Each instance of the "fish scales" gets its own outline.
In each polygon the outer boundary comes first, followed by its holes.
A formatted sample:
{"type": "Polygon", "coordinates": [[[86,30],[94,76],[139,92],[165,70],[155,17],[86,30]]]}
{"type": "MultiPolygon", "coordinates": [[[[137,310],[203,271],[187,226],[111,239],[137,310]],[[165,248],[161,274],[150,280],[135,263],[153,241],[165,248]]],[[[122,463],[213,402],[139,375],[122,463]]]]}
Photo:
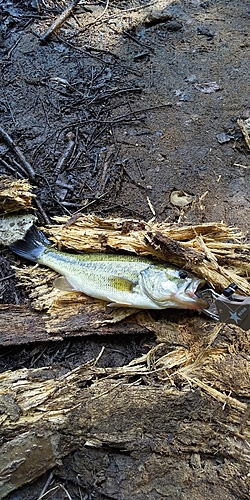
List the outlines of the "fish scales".
{"type": "Polygon", "coordinates": [[[54,269],[54,270],[67,277],[70,282],[78,283],[78,288],[86,285],[86,281],[91,282],[92,286],[99,286],[106,290],[112,289],[113,290],[117,289],[126,291],[132,287],[128,287],[129,282],[137,284],[139,273],[153,263],[148,259],[141,259],[131,256],[127,256],[103,254],[70,255],[66,253],[47,249],[38,260],[38,262],[54,269]]]}

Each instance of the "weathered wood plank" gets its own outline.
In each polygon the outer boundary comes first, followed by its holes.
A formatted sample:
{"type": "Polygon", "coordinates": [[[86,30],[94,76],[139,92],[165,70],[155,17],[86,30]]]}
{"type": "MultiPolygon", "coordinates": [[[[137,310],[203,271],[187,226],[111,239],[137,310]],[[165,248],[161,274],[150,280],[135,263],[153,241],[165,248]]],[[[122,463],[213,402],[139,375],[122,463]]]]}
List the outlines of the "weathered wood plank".
{"type": "Polygon", "coordinates": [[[25,305],[9,305],[0,305],[0,345],[5,346],[24,344],[36,342],[62,340],[68,337],[93,335],[94,334],[102,335],[123,334],[139,334],[152,332],[155,330],[150,325],[140,324],[135,316],[127,318],[120,323],[101,325],[98,323],[109,319],[108,315],[95,312],[91,312],[83,307],[69,315],[69,310],[65,308],[65,317],[61,316],[54,316],[52,317],[44,312],[40,312],[33,310],[25,305]]]}

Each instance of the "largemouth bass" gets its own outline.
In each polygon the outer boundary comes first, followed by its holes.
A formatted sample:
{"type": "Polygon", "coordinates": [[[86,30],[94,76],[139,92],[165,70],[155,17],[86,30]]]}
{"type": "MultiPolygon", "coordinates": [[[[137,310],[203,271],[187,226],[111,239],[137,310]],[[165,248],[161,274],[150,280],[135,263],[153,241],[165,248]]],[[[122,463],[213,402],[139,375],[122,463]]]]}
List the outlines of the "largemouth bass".
{"type": "Polygon", "coordinates": [[[148,309],[180,308],[201,310],[207,307],[207,303],[195,295],[198,288],[205,282],[192,274],[168,264],[152,261],[151,259],[137,256],[96,253],[75,254],[58,251],[52,247],[51,243],[40,230],[33,226],[26,234],[24,239],[16,242],[10,247],[13,252],[34,262],[48,266],[62,275],[55,282],[55,286],[61,289],[82,292],[89,296],[109,302],[108,306],[121,306],[148,309]]]}

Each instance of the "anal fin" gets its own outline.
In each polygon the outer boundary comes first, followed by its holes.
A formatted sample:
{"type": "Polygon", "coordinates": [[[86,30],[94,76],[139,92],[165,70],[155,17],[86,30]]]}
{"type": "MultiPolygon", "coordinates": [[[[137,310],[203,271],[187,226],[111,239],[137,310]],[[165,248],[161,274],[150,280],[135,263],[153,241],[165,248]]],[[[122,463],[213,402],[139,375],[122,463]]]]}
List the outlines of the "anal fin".
{"type": "Polygon", "coordinates": [[[54,285],[58,290],[71,292],[76,291],[77,291],[68,281],[66,277],[62,276],[58,276],[54,281],[54,285]]]}

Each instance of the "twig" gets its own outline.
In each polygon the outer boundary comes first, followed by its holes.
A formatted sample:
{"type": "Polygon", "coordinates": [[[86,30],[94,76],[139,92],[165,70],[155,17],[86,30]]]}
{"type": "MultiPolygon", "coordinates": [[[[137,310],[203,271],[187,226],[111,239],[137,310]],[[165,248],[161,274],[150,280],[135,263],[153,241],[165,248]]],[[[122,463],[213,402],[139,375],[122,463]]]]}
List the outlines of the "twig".
{"type": "MultiPolygon", "coordinates": [[[[106,120],[104,119],[90,119],[82,120],[80,123],[81,125],[93,123],[111,125],[115,125],[121,123],[121,122],[126,123],[124,119],[136,114],[143,113],[150,111],[154,111],[165,107],[172,107],[172,103],[168,102],[168,103],[140,109],[134,110],[130,112],[126,113],[122,115],[119,115],[113,119],[106,120]]],[[[143,118],[139,117],[135,120],[140,120],[143,118]]],[[[74,124],[75,123],[70,124],[73,126],[74,124]]],[[[145,115],[142,117],[145,118],[145,115]]],[[[68,124],[67,127],[64,128],[68,128],[68,124]]]]}
{"type": "Polygon", "coordinates": [[[133,87],[135,88],[126,88],[122,89],[116,88],[115,89],[110,91],[105,94],[102,95],[98,95],[93,98],[90,95],[90,97],[92,100],[88,102],[89,105],[93,103],[94,102],[109,98],[112,98],[117,95],[123,94],[129,92],[142,92],[142,88],[138,87],[133,87]]]}
{"type": "Polygon", "coordinates": [[[105,346],[102,346],[100,353],[98,354],[93,363],[93,366],[96,366],[102,355],[105,349],[105,346]]]}
{"type": "MultiPolygon", "coordinates": [[[[105,60],[91,53],[88,46],[84,48],[78,46],[72,43],[67,39],[68,40],[61,38],[58,34],[57,36],[57,40],[70,47],[77,51],[78,51],[102,63],[103,64],[107,64],[105,60]]],[[[110,60],[108,64],[115,64],[120,66],[124,69],[125,69],[129,72],[133,73],[135,75],[140,76],[140,73],[133,68],[130,67],[126,65],[124,61],[119,61],[119,58],[120,59],[118,55],[114,54],[110,51],[108,51],[101,49],[96,48],[95,51],[98,52],[106,53],[115,57],[115,62],[112,63],[110,60]]]]}
{"type": "Polygon", "coordinates": [[[151,201],[148,196],[146,196],[147,202],[150,209],[153,215],[155,216],[156,214],[155,210],[151,202],[151,201]]]}
{"type": "Polygon", "coordinates": [[[139,160],[137,159],[135,159],[135,162],[139,171],[142,181],[143,180],[145,179],[145,176],[142,171],[139,160]]]}
{"type": "Polygon", "coordinates": [[[102,18],[103,18],[103,17],[107,10],[109,5],[109,0],[107,0],[106,3],[105,7],[101,14],[96,18],[92,21],[86,25],[85,25],[83,29],[80,30],[80,34],[82,32],[91,26],[95,24],[102,18]]]}
{"type": "Polygon", "coordinates": [[[107,126],[100,128],[102,129],[98,131],[98,127],[95,127],[91,134],[88,138],[86,142],[86,152],[88,152],[93,145],[93,144],[97,139],[98,137],[103,136],[106,131],[107,127],[110,123],[103,121],[100,118],[99,122],[97,119],[96,121],[99,125],[103,123],[107,126]],[[95,136],[94,134],[97,130],[97,134],[95,136]]]}
{"type": "Polygon", "coordinates": [[[70,184],[64,183],[60,181],[57,180],[56,182],[56,186],[66,189],[70,191],[74,191],[74,187],[70,184]]]}
{"type": "Polygon", "coordinates": [[[32,167],[29,163],[24,156],[22,152],[7,133],[1,126],[0,129],[0,134],[14,151],[17,155],[21,161],[26,171],[29,175],[31,179],[34,179],[35,177],[35,172],[32,167]]]}
{"type": "Polygon", "coordinates": [[[109,195],[109,191],[106,191],[97,198],[94,199],[85,205],[83,206],[82,204],[82,208],[75,212],[75,214],[79,211],[83,209],[85,209],[94,203],[98,202],[99,201],[104,198],[108,193],[109,195]]]}
{"type": "MultiPolygon", "coordinates": [[[[89,52],[88,48],[86,49],[78,46],[72,43],[67,39],[68,40],[64,40],[64,39],[58,35],[57,35],[57,40],[74,49],[102,63],[102,65],[105,61],[102,58],[92,54],[89,52]]],[[[98,49],[95,50],[98,51],[98,49]]],[[[117,64],[117,61],[116,62],[117,64]]],[[[138,75],[138,72],[137,73],[138,75]]]]}
{"type": "Polygon", "coordinates": [[[69,500],[72,500],[72,498],[69,493],[66,489],[63,484],[60,483],[60,487],[62,488],[66,495],[69,500]]]}
{"type": "Polygon", "coordinates": [[[69,202],[65,201],[59,202],[57,199],[56,201],[63,207],[79,207],[84,208],[84,205],[81,203],[69,202]]]}
{"type": "Polygon", "coordinates": [[[157,4],[158,0],[154,0],[156,1],[150,2],[147,4],[133,7],[126,9],[121,10],[120,12],[116,14],[111,14],[108,19],[104,19],[108,21],[111,19],[118,17],[122,15],[127,15],[128,12],[138,11],[141,10],[146,9],[151,6],[155,6],[153,5],[157,4]]]}
{"type": "Polygon", "coordinates": [[[237,163],[232,164],[235,166],[236,166],[246,169],[250,168],[250,165],[245,165],[237,163]]]}
{"type": "MultiPolygon", "coordinates": [[[[57,198],[53,197],[53,199],[66,213],[70,216],[72,216],[72,214],[66,207],[65,205],[64,207],[64,203],[68,203],[66,202],[60,202],[57,198]]],[[[75,206],[75,204],[72,205],[75,206]]]]}
{"type": "Polygon", "coordinates": [[[143,43],[137,39],[137,38],[133,36],[128,32],[124,30],[123,32],[123,36],[124,35],[131,39],[136,43],[144,48],[146,48],[152,52],[153,53],[155,52],[151,45],[147,44],[148,43],[143,43]]]}
{"type": "MultiPolygon", "coordinates": [[[[84,153],[83,149],[82,151],[79,151],[75,157],[74,160],[73,159],[70,165],[72,171],[80,158],[84,153]]],[[[82,166],[82,168],[86,168],[86,165],[84,166],[82,166]]],[[[73,150],[72,156],[74,155],[74,151],[73,150]]],[[[92,165],[90,164],[88,165],[87,166],[92,165]]]]}
{"type": "Polygon", "coordinates": [[[51,472],[41,492],[37,500],[39,500],[44,496],[44,492],[45,493],[53,478],[54,474],[55,473],[51,472]]]}
{"type": "Polygon", "coordinates": [[[115,149],[113,145],[111,145],[107,154],[104,163],[103,171],[102,174],[99,186],[99,189],[97,190],[96,197],[97,198],[104,192],[107,182],[107,174],[109,163],[109,161],[111,157],[115,152],[115,149]]]}
{"type": "MultiPolygon", "coordinates": [[[[109,55],[113,57],[118,60],[120,59],[119,55],[110,50],[98,47],[94,47],[90,45],[84,45],[84,48],[86,52],[92,52],[90,51],[98,52],[100,53],[109,55]]],[[[95,78],[93,79],[96,79],[96,75],[95,78]]],[[[102,71],[101,69],[101,71],[100,74],[102,71]]],[[[99,77],[99,74],[98,75],[99,77]]]]}
{"type": "MultiPolygon", "coordinates": [[[[54,492],[53,494],[54,496],[54,494],[60,487],[61,486],[57,485],[56,486],[52,488],[46,492],[41,496],[38,496],[40,497],[36,500],[41,500],[43,499],[49,494],[53,492],[54,492]]],[[[52,497],[53,496],[49,497],[52,498],[52,497]]]]}
{"type": "Polygon", "coordinates": [[[92,65],[91,72],[91,78],[90,82],[89,87],[85,96],[85,98],[89,97],[90,90],[91,90],[93,86],[94,74],[94,69],[92,65]]]}
{"type": "Polygon", "coordinates": [[[20,172],[24,177],[24,179],[27,175],[27,173],[25,169],[13,158],[12,159],[7,155],[6,154],[7,159],[14,164],[15,168],[16,166],[20,172]]]}
{"type": "Polygon", "coordinates": [[[55,176],[58,176],[61,171],[63,170],[65,165],[69,159],[74,148],[75,144],[75,137],[74,133],[70,132],[66,135],[66,139],[68,140],[68,144],[66,149],[63,155],[59,160],[56,167],[54,172],[55,176]]]}
{"type": "MultiPolygon", "coordinates": [[[[108,191],[104,193],[97,199],[94,199],[90,202],[85,205],[81,205],[81,208],[80,208],[72,214],[69,213],[71,216],[69,220],[66,223],[64,227],[67,227],[75,222],[79,216],[80,217],[82,214],[82,209],[84,209],[88,207],[90,205],[100,200],[108,194],[110,193],[108,191]]],[[[76,203],[75,206],[77,206],[76,203]]]]}
{"type": "Polygon", "coordinates": [[[126,9],[121,10],[120,12],[115,14],[111,14],[110,16],[103,18],[103,16],[107,10],[108,6],[108,1],[101,15],[99,16],[93,21],[87,24],[80,30],[75,34],[71,35],[70,38],[77,36],[81,33],[82,33],[92,25],[98,23],[102,18],[102,22],[108,22],[112,19],[125,15],[129,12],[145,9],[156,4],[158,0],[153,1],[147,4],[126,9]]]}
{"type": "Polygon", "coordinates": [[[7,59],[9,59],[13,51],[17,46],[19,43],[21,39],[21,36],[20,36],[9,50],[7,54],[7,59]]]}
{"type": "Polygon", "coordinates": [[[50,225],[51,224],[51,220],[50,219],[47,215],[42,206],[40,202],[36,197],[34,200],[34,202],[37,206],[37,207],[43,218],[46,223],[46,224],[50,225]]]}
{"type": "Polygon", "coordinates": [[[24,178],[22,174],[16,171],[16,169],[15,169],[4,160],[0,157],[0,161],[5,167],[6,168],[9,170],[18,177],[22,179],[24,178]]]}
{"type": "Polygon", "coordinates": [[[0,278],[0,282],[5,281],[13,277],[15,277],[15,274],[11,274],[11,275],[0,278]]]}
{"type": "Polygon", "coordinates": [[[13,122],[16,127],[16,122],[11,106],[9,101],[7,97],[6,98],[6,94],[4,91],[4,100],[6,104],[6,105],[8,108],[13,122]]]}
{"type": "Polygon", "coordinates": [[[80,0],[73,0],[69,6],[64,10],[60,16],[56,18],[56,19],[52,24],[40,38],[41,43],[46,43],[50,37],[64,22],[70,15],[75,7],[79,1],[80,0]]]}
{"type": "Polygon", "coordinates": [[[123,174],[124,172],[127,176],[132,182],[132,183],[140,188],[144,189],[145,190],[149,189],[148,188],[142,184],[136,181],[130,174],[126,168],[126,167],[123,166],[123,174]]]}
{"type": "MultiPolygon", "coordinates": [[[[110,120],[109,123],[114,124],[119,123],[120,120],[128,117],[129,116],[133,115],[136,113],[144,113],[148,111],[153,111],[161,108],[168,107],[172,107],[172,103],[168,102],[169,103],[154,106],[146,108],[135,110],[119,116],[114,119],[115,120],[110,120]]],[[[106,122],[101,122],[104,123],[106,122]]]]}
{"type": "MultiPolygon", "coordinates": [[[[75,130],[75,136],[74,147],[72,153],[72,159],[74,156],[77,148],[79,137],[79,127],[77,126],[75,130]]],[[[71,163],[71,168],[73,168],[72,165],[71,163]]]]}
{"type": "Polygon", "coordinates": [[[94,165],[93,174],[95,174],[97,170],[99,155],[98,151],[97,153],[95,153],[94,165]]]}

